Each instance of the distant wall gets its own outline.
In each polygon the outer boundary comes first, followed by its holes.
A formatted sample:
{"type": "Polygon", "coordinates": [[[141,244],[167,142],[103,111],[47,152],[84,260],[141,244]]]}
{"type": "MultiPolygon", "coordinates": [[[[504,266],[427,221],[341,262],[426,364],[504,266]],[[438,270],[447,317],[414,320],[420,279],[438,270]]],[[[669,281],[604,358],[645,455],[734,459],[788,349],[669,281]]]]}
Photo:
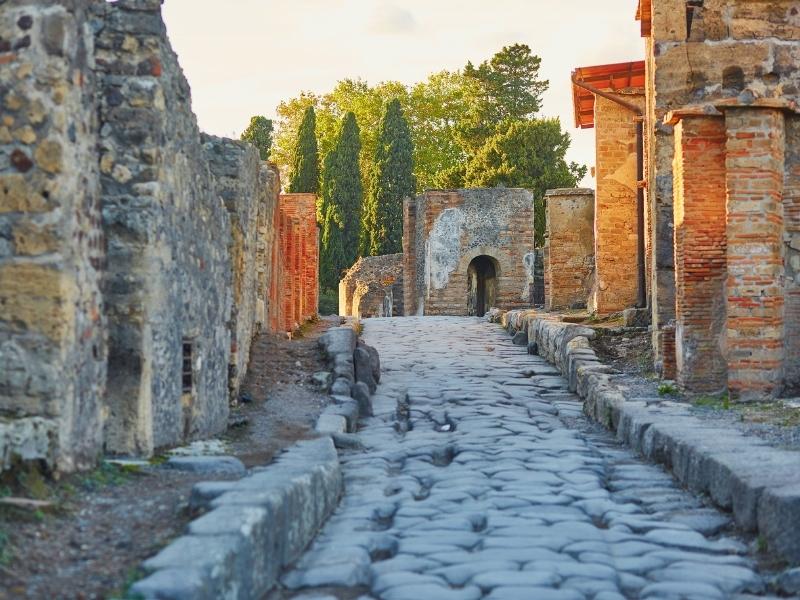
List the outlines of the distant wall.
{"type": "Polygon", "coordinates": [[[339,315],[358,318],[402,316],[404,313],[403,284],[403,254],[390,254],[392,255],[375,256],[360,258],[340,282],[339,315]]]}
{"type": "Polygon", "coordinates": [[[497,279],[496,302],[500,309],[530,307],[534,270],[533,198],[529,190],[494,188],[488,189],[444,190],[430,191],[412,200],[407,200],[404,209],[405,314],[448,315],[468,315],[468,270],[471,260],[486,255],[495,261],[499,270],[497,279]]]}

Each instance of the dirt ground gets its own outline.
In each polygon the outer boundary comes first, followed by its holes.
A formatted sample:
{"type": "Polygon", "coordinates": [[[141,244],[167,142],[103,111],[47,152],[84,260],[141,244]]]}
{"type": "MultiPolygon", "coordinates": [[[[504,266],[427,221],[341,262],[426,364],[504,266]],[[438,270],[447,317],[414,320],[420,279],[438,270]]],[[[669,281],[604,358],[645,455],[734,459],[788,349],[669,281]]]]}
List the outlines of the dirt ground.
{"type": "MultiPolygon", "coordinates": [[[[142,575],[138,565],[180,534],[192,517],[187,504],[191,488],[196,482],[210,478],[170,470],[160,465],[164,457],[145,467],[119,467],[106,462],[94,471],[66,477],[57,482],[42,477],[35,469],[0,485],[0,496],[23,496],[52,502],[52,507],[37,510],[0,508],[0,600],[25,598],[46,600],[67,599],[89,600],[121,597],[126,589],[142,575]]],[[[312,436],[314,424],[328,397],[312,389],[311,374],[325,368],[316,344],[318,336],[337,321],[329,319],[306,325],[292,340],[264,333],[254,342],[248,374],[241,395],[250,400],[232,409],[231,427],[221,437],[229,453],[240,458],[247,466],[267,464],[277,452],[297,440],[312,436]]]]}

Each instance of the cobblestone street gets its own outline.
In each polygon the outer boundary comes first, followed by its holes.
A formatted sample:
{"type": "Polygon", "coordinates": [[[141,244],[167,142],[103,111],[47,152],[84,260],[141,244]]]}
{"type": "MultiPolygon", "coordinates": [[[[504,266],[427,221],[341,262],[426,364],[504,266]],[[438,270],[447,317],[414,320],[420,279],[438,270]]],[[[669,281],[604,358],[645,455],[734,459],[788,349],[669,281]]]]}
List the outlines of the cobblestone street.
{"type": "Polygon", "coordinates": [[[581,406],[554,368],[514,345],[500,328],[473,318],[429,317],[365,321],[364,339],[380,350],[384,374],[375,399],[375,415],[358,434],[368,451],[344,453],[345,493],[341,505],[298,566],[283,579],[288,588],[368,586],[373,597],[389,600],[553,599],[680,598],[708,599],[738,597],[761,593],[765,587],[743,542],[719,533],[728,526],[728,518],[677,487],[662,469],[643,463],[617,444],[611,435],[592,426],[581,417],[581,406]]]}

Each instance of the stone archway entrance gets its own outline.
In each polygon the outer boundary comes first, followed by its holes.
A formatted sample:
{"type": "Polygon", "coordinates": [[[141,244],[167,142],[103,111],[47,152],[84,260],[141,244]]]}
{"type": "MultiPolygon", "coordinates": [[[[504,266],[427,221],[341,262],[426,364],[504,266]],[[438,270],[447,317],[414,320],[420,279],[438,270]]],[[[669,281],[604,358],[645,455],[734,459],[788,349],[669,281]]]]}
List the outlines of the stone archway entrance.
{"type": "Polygon", "coordinates": [[[467,302],[468,306],[468,314],[472,316],[483,316],[496,303],[497,289],[497,275],[498,271],[496,260],[486,255],[479,255],[469,263],[467,274],[468,286],[467,302]]]}

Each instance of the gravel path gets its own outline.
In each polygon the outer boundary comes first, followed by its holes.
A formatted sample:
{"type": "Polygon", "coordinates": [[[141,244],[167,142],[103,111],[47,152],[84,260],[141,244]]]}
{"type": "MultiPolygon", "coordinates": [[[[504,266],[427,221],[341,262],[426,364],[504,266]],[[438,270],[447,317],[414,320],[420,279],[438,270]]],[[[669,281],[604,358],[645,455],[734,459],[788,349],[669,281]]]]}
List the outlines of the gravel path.
{"type": "Polygon", "coordinates": [[[643,463],[582,417],[578,398],[566,390],[566,381],[541,358],[526,355],[496,326],[474,318],[428,317],[364,320],[364,340],[380,350],[384,376],[375,397],[375,417],[367,420],[358,436],[367,450],[342,454],[346,491],[340,506],[308,552],[283,580],[288,590],[270,597],[302,598],[379,598],[385,600],[572,599],[610,600],[628,598],[745,598],[767,589],[745,542],[730,535],[728,518],[677,487],[670,476],[658,467],[643,463]]]}

